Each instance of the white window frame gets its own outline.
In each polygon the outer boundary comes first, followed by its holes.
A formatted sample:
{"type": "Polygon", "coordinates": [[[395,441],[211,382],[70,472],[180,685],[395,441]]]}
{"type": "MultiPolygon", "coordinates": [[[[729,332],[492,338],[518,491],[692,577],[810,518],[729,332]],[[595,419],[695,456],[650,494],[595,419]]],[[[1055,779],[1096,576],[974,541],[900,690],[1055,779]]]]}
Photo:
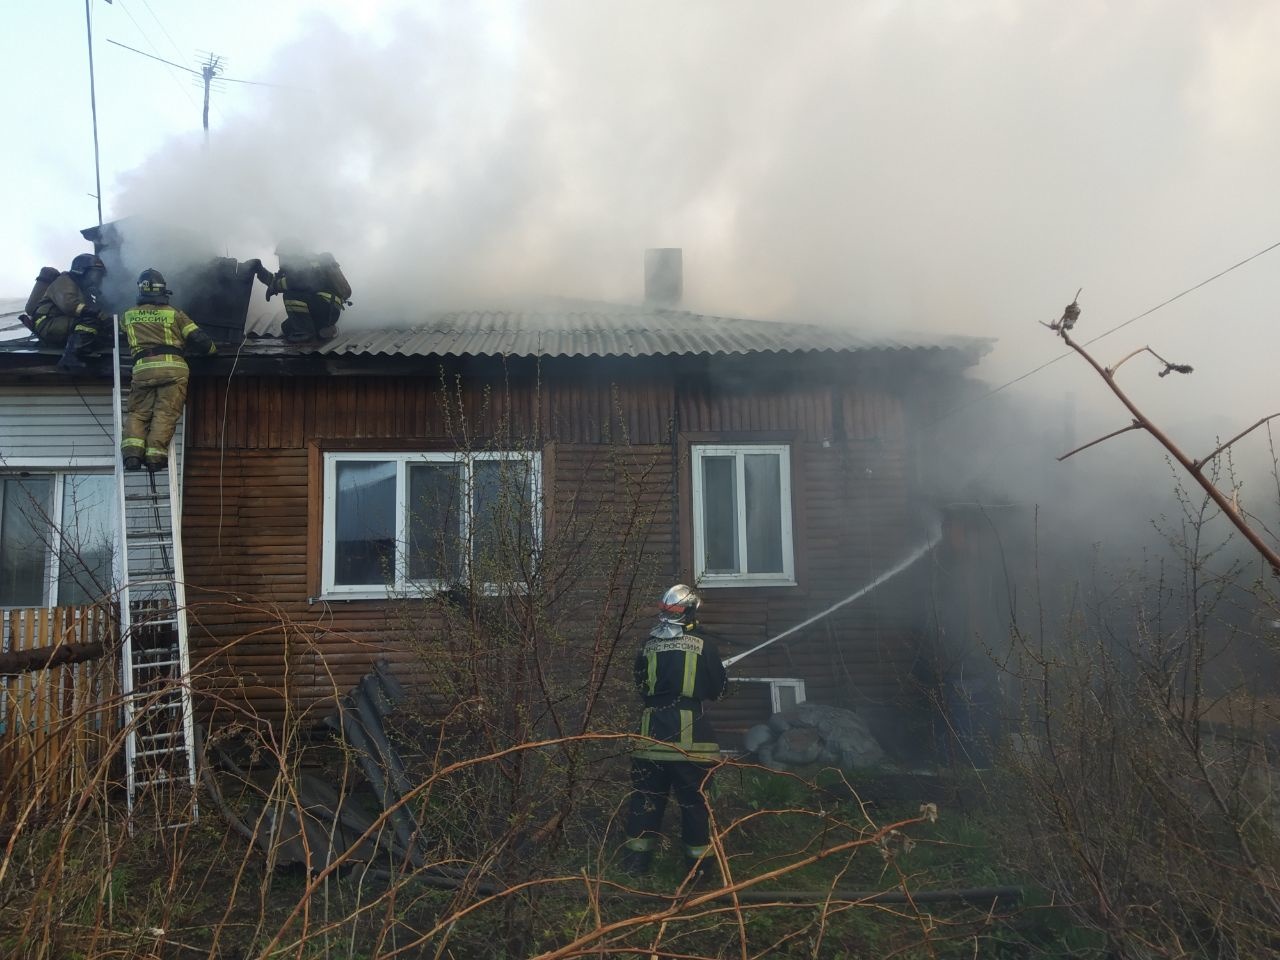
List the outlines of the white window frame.
{"type": "MultiPolygon", "coordinates": [[[[39,462],[32,459],[22,461],[21,468],[9,467],[0,471],[0,480],[16,478],[38,479],[48,477],[53,479],[51,494],[52,500],[47,534],[45,571],[41,603],[36,606],[47,608],[59,606],[57,592],[60,576],[63,516],[66,479],[70,477],[112,475],[111,460],[102,465],[95,461],[100,458],[82,458],[80,462],[56,458],[41,458],[39,462]]],[[[111,527],[115,529],[117,522],[114,515],[117,508],[113,497],[111,501],[112,516],[111,527]]],[[[23,609],[27,607],[0,605],[0,610],[23,609]]],[[[0,515],[3,511],[3,503],[0,499],[0,515]]]]}
{"type": "MultiPolygon", "coordinates": [[[[536,452],[503,451],[471,453],[459,452],[416,452],[328,451],[323,454],[323,498],[321,599],[380,599],[421,595],[446,589],[451,585],[438,580],[410,580],[407,575],[408,513],[406,506],[408,485],[407,470],[410,465],[428,463],[460,464],[464,466],[465,508],[462,512],[460,536],[463,542],[470,542],[472,464],[478,461],[517,460],[529,464],[531,525],[535,562],[542,545],[542,493],[541,454],[536,452]],[[396,466],[396,494],[394,584],[335,584],[337,482],[336,471],[338,462],[368,462],[394,462],[396,466]]],[[[496,593],[514,585],[485,583],[482,588],[488,593],[496,593]]],[[[464,581],[467,577],[471,558],[467,550],[462,557],[464,581]]]]}
{"type": "Polygon", "coordinates": [[[797,705],[806,701],[806,681],[799,678],[749,677],[736,677],[734,682],[745,682],[768,683],[772,714],[782,713],[781,690],[785,688],[795,690],[795,701],[797,705]]]}
{"type": "Polygon", "coordinates": [[[693,562],[695,582],[703,587],[766,586],[795,586],[794,543],[792,509],[790,445],[774,443],[697,443],[690,446],[692,483],[693,562]],[[705,570],[704,492],[702,458],[709,456],[735,456],[735,501],[737,512],[738,555],[742,566],[747,566],[745,479],[744,458],[746,454],[770,454],[779,456],[781,528],[783,571],[767,573],[710,573],[705,570]]]}

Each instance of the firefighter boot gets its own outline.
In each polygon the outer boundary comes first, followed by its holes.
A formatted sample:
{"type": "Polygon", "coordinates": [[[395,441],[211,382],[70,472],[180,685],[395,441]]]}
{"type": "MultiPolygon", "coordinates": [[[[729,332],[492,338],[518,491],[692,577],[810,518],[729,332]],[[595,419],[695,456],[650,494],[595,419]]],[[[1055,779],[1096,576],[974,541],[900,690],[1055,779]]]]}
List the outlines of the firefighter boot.
{"type": "Polygon", "coordinates": [[[82,374],[88,369],[85,361],[88,350],[91,345],[91,335],[79,332],[74,332],[69,335],[62,355],[57,364],[57,369],[64,373],[71,374],[82,374]]]}
{"type": "Polygon", "coordinates": [[[148,454],[144,461],[144,465],[149,472],[153,473],[165,470],[167,467],[167,456],[163,454],[148,454]]]}
{"type": "Polygon", "coordinates": [[[690,889],[705,888],[713,885],[715,881],[717,872],[714,860],[705,855],[700,857],[686,854],[685,859],[687,885],[690,889]]]}
{"type": "Polygon", "coordinates": [[[135,455],[127,455],[123,457],[123,465],[125,470],[132,472],[142,470],[142,459],[135,455]]]}
{"type": "Polygon", "coordinates": [[[653,850],[640,851],[625,849],[621,859],[621,867],[624,872],[634,877],[639,877],[647,874],[651,869],[653,857],[653,850]]]}

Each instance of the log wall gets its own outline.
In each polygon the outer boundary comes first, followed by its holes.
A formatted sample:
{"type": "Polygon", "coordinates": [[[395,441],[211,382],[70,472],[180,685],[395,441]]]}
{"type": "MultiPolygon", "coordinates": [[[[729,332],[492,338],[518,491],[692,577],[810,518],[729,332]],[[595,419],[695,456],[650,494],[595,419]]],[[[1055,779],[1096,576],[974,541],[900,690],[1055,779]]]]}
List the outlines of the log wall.
{"type": "MultiPolygon", "coordinates": [[[[190,389],[184,532],[195,654],[205,691],[224,706],[248,705],[255,715],[276,721],[287,713],[320,715],[383,654],[409,668],[421,656],[422,621],[404,617],[404,605],[370,600],[319,601],[319,452],[355,444],[367,449],[452,449],[465,444],[532,447],[543,451],[545,525],[551,532],[617,503],[644,504],[644,556],[650,568],[646,589],[691,578],[688,445],[692,442],[770,440],[791,443],[797,587],[706,589],[705,624],[725,639],[725,657],[765,639],[840,599],[898,560],[911,548],[905,408],[892,381],[875,377],[731,375],[686,374],[666,362],[597,365],[593,377],[568,361],[530,377],[489,370],[436,375],[275,377],[250,375],[193,377],[190,389]]],[[[743,675],[804,678],[810,700],[857,706],[870,713],[898,707],[911,696],[910,676],[916,651],[909,593],[897,584],[742,662],[743,675]]],[[[739,730],[759,719],[757,695],[718,707],[724,726],[739,730]]]]}

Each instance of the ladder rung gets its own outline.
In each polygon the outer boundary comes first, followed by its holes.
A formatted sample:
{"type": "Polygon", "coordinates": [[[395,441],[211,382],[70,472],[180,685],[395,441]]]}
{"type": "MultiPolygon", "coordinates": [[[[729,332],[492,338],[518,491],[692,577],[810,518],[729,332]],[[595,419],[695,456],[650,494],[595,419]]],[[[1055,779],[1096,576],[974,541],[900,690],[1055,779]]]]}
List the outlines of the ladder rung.
{"type": "Polygon", "coordinates": [[[159,748],[137,751],[134,752],[134,758],[159,756],[169,754],[185,753],[185,749],[180,746],[175,746],[171,747],[159,748]]]}
{"type": "Polygon", "coordinates": [[[181,776],[172,776],[162,777],[155,779],[139,779],[135,780],[135,793],[137,788],[149,786],[189,786],[189,781],[186,775],[181,776]]]}
{"type": "Polygon", "coordinates": [[[126,494],[125,499],[128,502],[165,500],[169,499],[169,494],[168,490],[158,490],[152,494],[151,492],[134,494],[126,494]]]}
{"type": "Polygon", "coordinates": [[[133,664],[133,670],[152,670],[164,667],[168,667],[177,665],[181,662],[178,660],[169,660],[165,661],[153,661],[133,664]]]}

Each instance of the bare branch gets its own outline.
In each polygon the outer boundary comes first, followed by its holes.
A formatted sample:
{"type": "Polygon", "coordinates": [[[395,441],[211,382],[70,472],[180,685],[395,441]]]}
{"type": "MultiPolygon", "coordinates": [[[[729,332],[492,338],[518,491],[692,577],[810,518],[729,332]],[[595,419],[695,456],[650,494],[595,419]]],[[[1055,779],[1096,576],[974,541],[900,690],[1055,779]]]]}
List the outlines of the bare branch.
{"type": "Polygon", "coordinates": [[[1171,438],[1145,415],[1117,384],[1114,376],[1080,345],[1071,339],[1067,331],[1059,329],[1058,334],[1066,344],[1088,362],[1141,426],[1150,433],[1193,478],[1239,531],[1267,562],[1276,574],[1280,576],[1280,553],[1265,542],[1254,528],[1250,526],[1232,502],[1200,469],[1200,463],[1194,461],[1175,444],[1171,438]]]}
{"type": "Polygon", "coordinates": [[[1280,412],[1263,418],[1225,442],[1201,459],[1194,461],[1194,466],[1199,469],[1216,457],[1216,456],[1249,433],[1273,419],[1280,417],[1280,412]]]}
{"type": "Polygon", "coordinates": [[[1105,369],[1110,374],[1114,376],[1121,365],[1133,357],[1145,352],[1149,353],[1164,365],[1164,369],[1157,375],[1162,378],[1173,372],[1188,374],[1193,373],[1192,365],[1175,363],[1167,360],[1154,351],[1150,346],[1144,346],[1129,353],[1114,365],[1105,369]]]}
{"type": "Polygon", "coordinates": [[[1074,449],[1056,458],[1060,462],[1082,451],[1113,437],[1135,430],[1142,429],[1142,424],[1135,420],[1129,425],[1107,434],[1074,449]]]}

